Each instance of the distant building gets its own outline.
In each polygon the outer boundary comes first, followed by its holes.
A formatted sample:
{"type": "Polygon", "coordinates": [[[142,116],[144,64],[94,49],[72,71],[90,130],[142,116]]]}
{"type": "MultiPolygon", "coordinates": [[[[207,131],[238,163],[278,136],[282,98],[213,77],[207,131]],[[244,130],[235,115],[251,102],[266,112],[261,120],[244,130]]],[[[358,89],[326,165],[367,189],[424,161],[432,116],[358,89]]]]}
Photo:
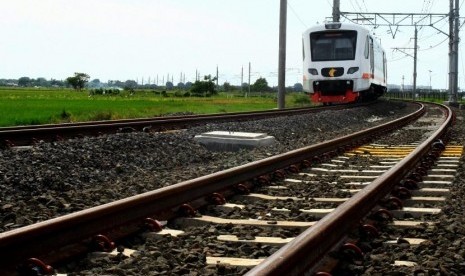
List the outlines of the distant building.
{"type": "MultiPolygon", "coordinates": [[[[403,91],[412,91],[413,89],[413,85],[404,85],[402,90],[402,86],[401,85],[393,84],[388,84],[387,87],[388,91],[396,92],[403,91]]],[[[416,90],[421,91],[430,91],[432,90],[432,86],[418,85],[416,86],[416,90]]]]}
{"type": "Polygon", "coordinates": [[[401,86],[399,85],[393,84],[389,84],[388,83],[387,88],[388,91],[397,92],[401,91],[401,86]]]}

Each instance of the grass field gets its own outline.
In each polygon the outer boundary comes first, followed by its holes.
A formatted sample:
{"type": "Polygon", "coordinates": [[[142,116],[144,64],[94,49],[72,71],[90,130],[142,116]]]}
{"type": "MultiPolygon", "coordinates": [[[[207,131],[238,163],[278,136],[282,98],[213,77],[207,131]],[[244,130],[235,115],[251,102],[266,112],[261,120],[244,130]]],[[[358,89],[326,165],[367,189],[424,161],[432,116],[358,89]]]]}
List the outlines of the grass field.
{"type": "MultiPolygon", "coordinates": [[[[73,122],[130,118],[138,118],[159,116],[163,114],[186,112],[199,114],[222,113],[272,109],[277,107],[275,95],[270,94],[261,97],[257,96],[252,97],[234,96],[224,94],[218,96],[206,98],[186,97],[163,97],[150,91],[137,91],[132,95],[127,92],[122,92],[117,95],[89,95],[86,91],[78,92],[71,90],[44,90],[31,88],[33,89],[0,89],[0,126],[9,126],[73,122]]],[[[286,107],[309,105],[308,97],[301,93],[286,95],[286,107]]]]}

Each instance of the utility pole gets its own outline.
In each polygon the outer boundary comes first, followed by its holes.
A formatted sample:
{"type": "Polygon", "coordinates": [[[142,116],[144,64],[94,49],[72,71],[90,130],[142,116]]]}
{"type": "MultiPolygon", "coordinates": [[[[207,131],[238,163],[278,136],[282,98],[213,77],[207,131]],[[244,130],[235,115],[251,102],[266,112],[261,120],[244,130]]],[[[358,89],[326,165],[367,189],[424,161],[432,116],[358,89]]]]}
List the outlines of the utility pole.
{"type": "Polygon", "coordinates": [[[454,39],[454,43],[455,63],[455,80],[454,84],[455,88],[453,95],[453,99],[452,100],[453,104],[457,104],[457,95],[459,87],[458,86],[458,70],[459,50],[459,40],[460,42],[459,35],[460,27],[459,8],[460,10],[459,0],[455,0],[455,20],[454,39]]]}
{"type": "Polygon", "coordinates": [[[333,0],[333,13],[332,11],[333,22],[340,22],[340,0],[333,0]]]}
{"type": "Polygon", "coordinates": [[[251,73],[251,64],[249,61],[249,69],[248,84],[248,94],[246,92],[246,99],[248,95],[249,93],[250,95],[250,89],[251,73]]]}
{"type": "Polygon", "coordinates": [[[453,56],[452,54],[453,50],[454,36],[453,38],[454,30],[454,20],[453,16],[454,0],[450,0],[449,23],[449,54],[448,52],[449,60],[449,76],[448,81],[449,87],[448,91],[449,95],[449,100],[450,100],[453,93],[452,87],[453,79],[452,73],[453,69],[453,56]]]}
{"type": "Polygon", "coordinates": [[[413,82],[413,92],[412,99],[415,100],[416,96],[416,90],[417,72],[417,42],[418,30],[416,26],[415,26],[414,45],[414,63],[413,82]]]}
{"type": "Polygon", "coordinates": [[[240,85],[241,89],[241,93],[243,90],[243,65],[241,68],[241,81],[240,85]]]}
{"type": "MultiPolygon", "coordinates": [[[[340,12],[340,15],[357,24],[363,21],[365,25],[372,25],[376,27],[384,26],[388,27],[393,39],[398,31],[399,27],[412,26],[416,28],[421,27],[431,27],[449,37],[449,104],[457,104],[458,78],[458,60],[459,26],[460,22],[459,17],[459,1],[455,0],[455,9],[454,6],[454,0],[450,0],[450,12],[446,14],[403,13],[356,13],[340,12]],[[448,17],[449,19],[449,32],[447,33],[435,26],[440,22],[448,17]]],[[[415,52],[417,47],[417,40],[415,40],[415,52]]],[[[414,87],[416,84],[416,79],[414,77],[414,87]]],[[[416,63],[416,57],[414,57],[415,61],[416,63]]],[[[415,31],[417,34],[417,29],[415,31]]]]}
{"type": "Polygon", "coordinates": [[[429,72],[429,80],[430,92],[432,92],[432,81],[430,80],[432,80],[431,76],[432,70],[428,70],[429,72]]]}
{"type": "Polygon", "coordinates": [[[402,75],[402,93],[404,93],[404,87],[405,77],[406,76],[402,75]]]}
{"type": "Polygon", "coordinates": [[[459,15],[459,0],[455,0],[455,8],[454,5],[454,0],[450,0],[450,5],[449,28],[450,33],[449,38],[449,104],[457,105],[458,81],[458,62],[459,28],[460,24],[459,15]]]}
{"type": "Polygon", "coordinates": [[[218,88],[218,75],[219,77],[218,70],[218,66],[217,64],[216,71],[216,85],[218,88]]]}
{"type": "Polygon", "coordinates": [[[278,79],[278,108],[281,109],[285,108],[285,78],[286,56],[286,35],[287,13],[287,0],[280,0],[280,12],[279,35],[279,46],[278,79]]]}

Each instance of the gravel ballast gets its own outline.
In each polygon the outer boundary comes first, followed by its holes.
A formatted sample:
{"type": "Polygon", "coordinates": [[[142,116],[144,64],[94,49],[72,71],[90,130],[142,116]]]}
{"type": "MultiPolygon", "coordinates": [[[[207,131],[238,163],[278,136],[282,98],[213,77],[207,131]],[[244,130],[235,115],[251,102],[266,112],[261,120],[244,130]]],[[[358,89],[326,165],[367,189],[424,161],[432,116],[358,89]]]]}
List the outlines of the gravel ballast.
{"type": "Polygon", "coordinates": [[[413,108],[402,103],[386,101],[371,106],[288,117],[279,117],[263,120],[206,125],[176,132],[162,133],[123,133],[75,139],[51,143],[41,143],[29,149],[10,149],[0,151],[0,233],[9,230],[106,203],[218,171],[222,170],[340,136],[399,117],[411,112],[413,108]],[[233,152],[219,152],[209,151],[193,139],[194,135],[215,130],[221,130],[251,132],[262,132],[275,137],[277,142],[273,146],[233,152]]]}
{"type": "MultiPolygon", "coordinates": [[[[0,231],[7,231],[12,229],[169,185],[193,178],[334,138],[397,118],[411,112],[413,108],[402,103],[384,101],[372,106],[352,109],[254,121],[207,125],[177,132],[163,133],[128,133],[85,138],[53,143],[40,143],[29,150],[0,150],[0,231]],[[234,152],[210,152],[192,139],[195,135],[214,130],[222,130],[252,132],[262,132],[275,136],[277,143],[270,147],[234,152]]],[[[100,270],[82,267],[76,268],[80,275],[108,274],[113,275],[166,275],[167,271],[175,275],[239,275],[247,270],[220,266],[203,270],[205,249],[210,242],[195,239],[203,231],[217,231],[224,234],[231,233],[231,226],[213,228],[198,228],[198,233],[192,233],[192,243],[197,244],[199,251],[191,254],[175,250],[167,255],[161,253],[168,243],[178,244],[177,249],[184,246],[179,240],[167,237],[140,245],[138,258],[107,258],[97,261],[100,270]],[[170,256],[180,261],[191,258],[191,265],[171,271],[172,266],[167,263],[170,256]],[[156,265],[137,263],[158,255],[156,265]],[[139,268],[129,272],[124,267],[130,268],[134,265],[139,268]],[[191,274],[195,267],[202,272],[191,274]]],[[[418,270],[423,275],[440,275],[442,271],[455,275],[463,275],[464,241],[463,197],[465,190],[463,186],[464,166],[462,161],[458,176],[453,185],[451,199],[440,218],[444,225],[430,230],[435,243],[448,242],[449,246],[442,245],[435,248],[425,247],[416,250],[423,250],[430,256],[418,270]]],[[[354,275],[410,275],[401,268],[394,270],[388,261],[400,256],[376,254],[380,267],[351,266],[354,275]]],[[[219,254],[223,251],[233,250],[256,251],[256,258],[265,257],[278,249],[274,247],[242,246],[238,248],[216,248],[219,254]]],[[[463,112],[459,111],[458,121],[453,131],[452,144],[464,145],[465,140],[465,130],[463,126],[463,112]]],[[[299,233],[288,231],[275,233],[271,230],[250,228],[256,236],[271,236],[292,237],[299,233]]],[[[399,233],[388,233],[395,236],[399,233]]],[[[243,233],[241,228],[237,234],[243,233]]]]}

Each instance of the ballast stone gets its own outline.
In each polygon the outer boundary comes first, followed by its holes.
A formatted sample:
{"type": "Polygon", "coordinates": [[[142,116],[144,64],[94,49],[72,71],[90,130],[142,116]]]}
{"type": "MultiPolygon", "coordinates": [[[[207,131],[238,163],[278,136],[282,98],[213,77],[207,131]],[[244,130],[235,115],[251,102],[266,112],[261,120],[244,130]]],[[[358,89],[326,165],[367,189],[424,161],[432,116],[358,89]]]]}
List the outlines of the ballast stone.
{"type": "Polygon", "coordinates": [[[203,133],[194,137],[194,140],[206,146],[209,150],[224,151],[236,151],[242,148],[252,148],[271,145],[275,143],[275,138],[264,133],[235,132],[227,131],[213,131],[211,132],[203,133]]]}

